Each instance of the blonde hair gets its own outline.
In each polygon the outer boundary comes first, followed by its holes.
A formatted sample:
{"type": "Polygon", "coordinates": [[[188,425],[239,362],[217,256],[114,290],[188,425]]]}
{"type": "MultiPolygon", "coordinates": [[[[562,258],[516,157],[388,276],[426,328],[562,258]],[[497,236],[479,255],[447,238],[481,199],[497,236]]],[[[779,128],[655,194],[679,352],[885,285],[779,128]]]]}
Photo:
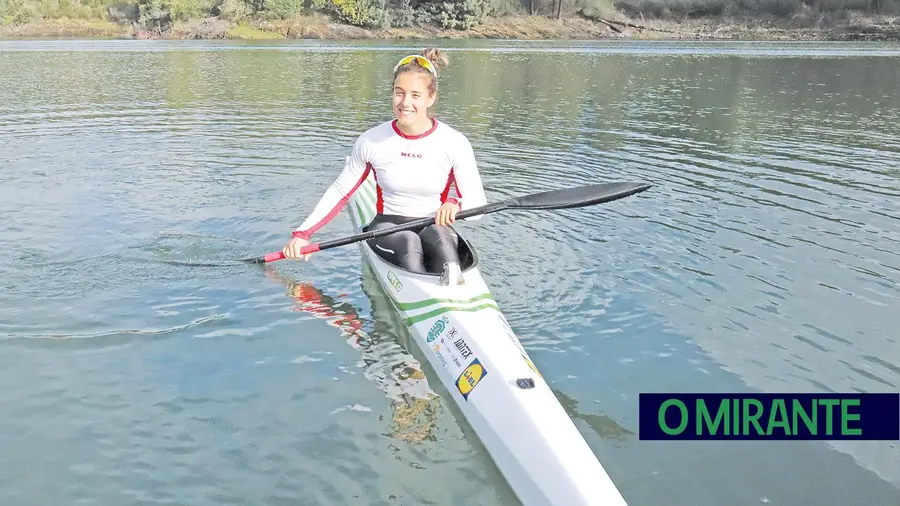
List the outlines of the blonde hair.
{"type": "MultiPolygon", "coordinates": [[[[423,73],[430,77],[429,90],[432,94],[437,93],[438,86],[436,77],[427,69],[419,64],[415,59],[408,63],[399,67],[394,74],[394,80],[401,73],[410,71],[414,72],[423,73]]],[[[421,51],[421,55],[432,63],[435,68],[435,73],[439,75],[440,69],[449,65],[449,59],[446,53],[437,48],[426,48],[421,51]]]]}

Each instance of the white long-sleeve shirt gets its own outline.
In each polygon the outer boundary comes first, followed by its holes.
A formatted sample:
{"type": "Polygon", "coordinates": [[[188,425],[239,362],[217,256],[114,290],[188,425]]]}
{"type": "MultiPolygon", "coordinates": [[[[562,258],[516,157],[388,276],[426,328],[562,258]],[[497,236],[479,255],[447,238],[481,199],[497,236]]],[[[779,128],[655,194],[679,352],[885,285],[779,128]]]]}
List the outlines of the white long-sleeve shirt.
{"type": "MultiPolygon", "coordinates": [[[[418,136],[407,136],[397,128],[395,120],[382,123],[366,131],[357,139],[342,171],[321,198],[309,216],[294,232],[295,236],[307,239],[337,215],[370,173],[374,171],[376,182],[376,213],[420,218],[434,215],[444,202],[456,202],[463,210],[485,205],[486,198],[471,144],[464,135],[448,125],[434,119],[432,128],[418,136]],[[450,195],[451,186],[455,188],[456,197],[450,195]]],[[[466,220],[481,219],[480,215],[466,220]]]]}

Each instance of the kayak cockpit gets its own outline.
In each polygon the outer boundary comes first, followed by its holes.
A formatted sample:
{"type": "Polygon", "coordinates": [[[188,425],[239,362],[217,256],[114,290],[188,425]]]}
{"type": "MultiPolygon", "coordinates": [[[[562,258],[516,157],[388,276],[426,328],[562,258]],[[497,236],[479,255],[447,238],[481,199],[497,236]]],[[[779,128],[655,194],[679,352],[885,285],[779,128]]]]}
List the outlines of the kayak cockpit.
{"type": "MultiPolygon", "coordinates": [[[[460,268],[463,273],[477,266],[478,262],[478,255],[472,246],[462,235],[457,233],[459,239],[457,249],[460,259],[460,268]]],[[[430,259],[426,258],[426,266],[427,272],[423,273],[414,273],[419,275],[438,276],[442,275],[443,266],[429,261],[430,259]]],[[[384,262],[401,271],[410,272],[398,265],[376,248],[368,248],[372,251],[384,262]]],[[[367,232],[369,227],[366,225],[362,227],[362,232],[367,232]]]]}

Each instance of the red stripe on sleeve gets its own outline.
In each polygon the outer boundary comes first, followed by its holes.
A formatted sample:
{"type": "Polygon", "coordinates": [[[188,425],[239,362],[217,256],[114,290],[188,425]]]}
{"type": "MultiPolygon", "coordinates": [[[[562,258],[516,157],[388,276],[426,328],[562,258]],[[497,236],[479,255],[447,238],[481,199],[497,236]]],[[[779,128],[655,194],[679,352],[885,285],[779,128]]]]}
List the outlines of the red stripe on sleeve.
{"type": "Polygon", "coordinates": [[[317,230],[329,222],[337,216],[341,210],[347,203],[353,194],[365,180],[372,168],[371,163],[367,163],[365,171],[350,191],[346,193],[327,215],[309,229],[301,231],[296,231],[291,235],[308,240],[317,230]]]}
{"type": "Polygon", "coordinates": [[[376,214],[383,214],[383,210],[384,206],[382,194],[382,189],[377,180],[377,173],[373,174],[376,184],[376,214]]]}
{"type": "MultiPolygon", "coordinates": [[[[448,198],[451,186],[455,184],[455,177],[453,169],[451,168],[446,185],[440,196],[442,204],[449,202],[458,203],[457,199],[452,197],[448,198]]],[[[457,186],[456,191],[460,198],[463,197],[459,194],[459,190],[457,186]]]]}

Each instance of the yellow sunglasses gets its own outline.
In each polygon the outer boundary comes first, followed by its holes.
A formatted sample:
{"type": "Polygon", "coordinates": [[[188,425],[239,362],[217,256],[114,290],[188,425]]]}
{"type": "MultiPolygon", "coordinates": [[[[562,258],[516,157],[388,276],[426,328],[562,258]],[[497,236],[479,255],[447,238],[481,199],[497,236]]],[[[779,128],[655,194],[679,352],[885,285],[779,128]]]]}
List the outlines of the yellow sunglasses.
{"type": "Polygon", "coordinates": [[[395,66],[393,71],[396,72],[400,66],[408,64],[414,60],[418,62],[418,64],[430,71],[437,78],[437,72],[433,64],[426,58],[420,55],[409,55],[400,60],[395,66]]]}

